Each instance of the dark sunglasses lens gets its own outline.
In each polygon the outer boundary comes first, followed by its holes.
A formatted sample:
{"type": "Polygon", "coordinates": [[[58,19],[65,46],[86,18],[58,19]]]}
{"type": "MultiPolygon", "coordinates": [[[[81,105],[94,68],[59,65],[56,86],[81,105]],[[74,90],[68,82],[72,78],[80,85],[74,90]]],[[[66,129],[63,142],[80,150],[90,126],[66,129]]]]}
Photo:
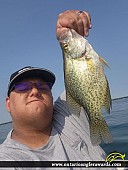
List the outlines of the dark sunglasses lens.
{"type": "Polygon", "coordinates": [[[52,88],[52,83],[48,82],[46,84],[48,85],[51,90],[52,88]]]}
{"type": "Polygon", "coordinates": [[[52,87],[51,83],[47,82],[49,83],[37,83],[37,88],[42,91],[49,91],[52,87]]]}
{"type": "Polygon", "coordinates": [[[19,92],[17,91],[21,92],[24,91],[22,92],[29,90],[30,90],[31,87],[29,83],[27,82],[21,82],[23,83],[15,84],[15,91],[19,92]]]}

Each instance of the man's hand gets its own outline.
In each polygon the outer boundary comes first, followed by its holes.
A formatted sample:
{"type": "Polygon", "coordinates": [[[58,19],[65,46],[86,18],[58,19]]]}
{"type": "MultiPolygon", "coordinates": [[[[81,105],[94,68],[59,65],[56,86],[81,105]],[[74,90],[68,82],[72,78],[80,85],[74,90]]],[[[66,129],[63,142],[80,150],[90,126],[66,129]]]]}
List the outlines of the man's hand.
{"type": "Polygon", "coordinates": [[[62,32],[64,32],[69,28],[73,29],[78,33],[83,36],[88,36],[89,32],[89,28],[90,30],[92,26],[91,25],[91,20],[90,16],[87,12],[83,11],[73,10],[68,10],[64,12],[60,14],[59,14],[56,27],[56,35],[57,39],[59,39],[59,35],[60,36],[62,32]]]}

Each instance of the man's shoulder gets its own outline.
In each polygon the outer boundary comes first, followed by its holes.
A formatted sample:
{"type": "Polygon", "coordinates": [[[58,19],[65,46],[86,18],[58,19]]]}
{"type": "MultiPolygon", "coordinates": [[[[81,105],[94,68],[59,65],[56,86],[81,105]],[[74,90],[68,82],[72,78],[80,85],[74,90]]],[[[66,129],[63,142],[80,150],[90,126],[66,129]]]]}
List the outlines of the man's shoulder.
{"type": "Polygon", "coordinates": [[[6,138],[2,144],[0,144],[0,156],[1,154],[2,153],[7,153],[7,150],[13,147],[13,144],[11,140],[11,137],[12,129],[8,134],[6,138]]]}
{"type": "Polygon", "coordinates": [[[66,92],[65,89],[54,103],[54,108],[55,108],[59,105],[61,104],[61,107],[65,106],[66,104],[67,106],[66,101],[66,92]]]}
{"type": "Polygon", "coordinates": [[[70,114],[67,106],[66,99],[66,92],[64,91],[58,98],[54,103],[54,113],[53,118],[55,116],[59,117],[57,116],[61,117],[59,116],[64,116],[64,117],[70,114]]]}
{"type": "Polygon", "coordinates": [[[89,133],[89,126],[88,117],[86,112],[87,111],[82,108],[81,106],[80,111],[77,115],[75,110],[71,105],[71,109],[70,107],[67,103],[66,98],[66,91],[63,91],[63,92],[55,102],[54,105],[54,112],[53,117],[55,121],[54,123],[60,122],[65,124],[67,120],[69,125],[70,124],[72,126],[76,124],[78,129],[81,128],[84,130],[82,131],[88,131],[89,133]]]}
{"type": "Polygon", "coordinates": [[[8,160],[8,154],[6,144],[4,141],[1,145],[0,143],[0,161],[4,160],[2,161],[7,160],[8,160]]]}

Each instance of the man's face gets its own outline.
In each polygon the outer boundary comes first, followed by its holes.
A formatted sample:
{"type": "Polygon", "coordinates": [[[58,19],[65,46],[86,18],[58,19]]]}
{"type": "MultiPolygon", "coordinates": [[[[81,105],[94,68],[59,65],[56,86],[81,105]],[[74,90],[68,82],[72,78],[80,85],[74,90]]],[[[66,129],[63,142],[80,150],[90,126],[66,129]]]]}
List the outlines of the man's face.
{"type": "MultiPolygon", "coordinates": [[[[50,89],[45,91],[46,90],[42,91],[36,88],[36,86],[32,86],[32,89],[29,90],[24,92],[16,92],[15,89],[10,93],[10,97],[7,97],[6,100],[6,107],[8,111],[9,112],[10,112],[14,123],[22,123],[24,124],[25,122],[29,124],[33,123],[33,124],[41,121],[44,126],[51,123],[52,119],[53,109],[53,99],[52,94],[50,89]]],[[[36,82],[44,83],[41,79],[33,78],[35,79],[26,79],[21,82],[27,82],[38,83],[36,82]]]]}

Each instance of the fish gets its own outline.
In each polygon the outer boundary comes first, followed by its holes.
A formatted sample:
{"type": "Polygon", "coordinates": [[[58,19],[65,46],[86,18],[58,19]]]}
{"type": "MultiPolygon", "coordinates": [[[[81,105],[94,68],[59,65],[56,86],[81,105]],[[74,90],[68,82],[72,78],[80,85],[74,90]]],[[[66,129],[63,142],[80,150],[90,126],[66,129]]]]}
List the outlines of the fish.
{"type": "Polygon", "coordinates": [[[59,39],[60,46],[62,50],[63,61],[64,77],[64,81],[66,93],[66,101],[70,112],[78,116],[79,118],[80,114],[81,108],[84,108],[86,114],[88,119],[90,132],[90,136],[91,142],[94,146],[98,145],[102,142],[107,143],[112,143],[112,135],[106,122],[102,115],[105,110],[109,115],[112,105],[111,95],[108,81],[106,76],[104,72],[104,65],[109,67],[107,62],[95,52],[91,45],[86,38],[80,35],[73,29],[67,29],[67,31],[61,33],[59,39]]]}

